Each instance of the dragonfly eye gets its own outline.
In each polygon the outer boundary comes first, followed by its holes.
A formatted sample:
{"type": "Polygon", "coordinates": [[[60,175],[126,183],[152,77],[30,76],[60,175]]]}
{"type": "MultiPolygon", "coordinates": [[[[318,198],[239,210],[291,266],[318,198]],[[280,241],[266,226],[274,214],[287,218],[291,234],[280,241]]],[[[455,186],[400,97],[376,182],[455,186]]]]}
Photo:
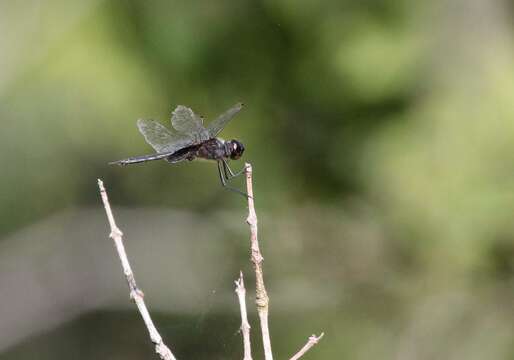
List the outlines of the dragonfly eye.
{"type": "Polygon", "coordinates": [[[242,155],[245,149],[243,144],[240,142],[236,140],[231,140],[230,143],[230,151],[231,149],[230,158],[234,160],[235,160],[239,159],[242,155]]]}

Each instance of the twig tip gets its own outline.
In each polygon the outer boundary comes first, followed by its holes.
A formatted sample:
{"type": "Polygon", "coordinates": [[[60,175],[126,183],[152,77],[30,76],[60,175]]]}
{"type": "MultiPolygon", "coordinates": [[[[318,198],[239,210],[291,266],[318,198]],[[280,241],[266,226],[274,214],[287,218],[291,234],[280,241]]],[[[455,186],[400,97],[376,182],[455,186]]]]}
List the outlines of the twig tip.
{"type": "Polygon", "coordinates": [[[314,333],[311,337],[311,338],[314,343],[318,343],[323,337],[324,336],[324,332],[320,332],[322,333],[318,336],[317,337],[314,333]]]}

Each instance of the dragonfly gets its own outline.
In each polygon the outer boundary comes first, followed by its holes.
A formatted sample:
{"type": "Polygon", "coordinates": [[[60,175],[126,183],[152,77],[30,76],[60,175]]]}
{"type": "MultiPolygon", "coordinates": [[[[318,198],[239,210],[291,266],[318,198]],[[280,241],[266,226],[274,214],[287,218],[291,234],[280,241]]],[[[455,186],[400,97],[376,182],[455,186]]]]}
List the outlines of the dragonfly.
{"type": "Polygon", "coordinates": [[[237,103],[204,127],[202,117],[194,113],[192,109],[179,104],[172,113],[171,122],[171,129],[154,120],[137,119],[137,126],[147,143],[157,152],[152,154],[132,157],[108,163],[123,166],[157,160],[164,160],[172,164],[178,163],[186,160],[191,161],[198,158],[208,160],[216,161],[220,181],[223,187],[247,197],[247,194],[227,184],[230,180],[244,173],[244,169],[235,173],[228,164],[228,160],[236,160],[241,157],[245,149],[244,145],[239,141],[234,139],[226,141],[218,137],[219,134],[229,122],[243,107],[243,103],[237,103]]]}

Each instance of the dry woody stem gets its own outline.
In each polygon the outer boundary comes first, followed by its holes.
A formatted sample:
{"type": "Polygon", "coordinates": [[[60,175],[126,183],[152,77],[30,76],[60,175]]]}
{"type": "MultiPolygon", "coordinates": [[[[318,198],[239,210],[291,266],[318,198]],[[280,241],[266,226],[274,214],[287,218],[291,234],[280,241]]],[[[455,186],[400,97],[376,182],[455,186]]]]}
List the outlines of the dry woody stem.
{"type": "MultiPolygon", "coordinates": [[[[248,207],[249,213],[246,221],[250,227],[251,257],[256,277],[256,301],[257,309],[260,321],[265,360],[273,360],[268,322],[269,300],[264,282],[262,265],[263,259],[259,246],[257,220],[254,204],[252,173],[252,165],[246,162],[245,167],[246,180],[248,199],[248,207]]],[[[318,336],[312,335],[302,349],[301,349],[289,360],[296,360],[300,358],[315,345],[320,341],[324,334],[322,333],[318,336]]],[[[251,360],[249,325],[244,325],[245,320],[243,320],[242,328],[245,349],[244,356],[244,360],[251,360]]],[[[239,286],[236,280],[236,289],[241,307],[241,313],[242,319],[246,318],[246,306],[241,306],[241,296],[244,302],[244,293],[240,293],[239,287],[244,287],[241,273],[239,281],[242,283],[239,286]]]]}
{"type": "MultiPolygon", "coordinates": [[[[123,234],[117,226],[109,203],[108,196],[102,181],[98,178],[98,184],[110,227],[110,237],[114,242],[130,292],[130,297],[135,303],[147,328],[151,340],[159,357],[164,360],[177,360],[170,350],[164,343],[152,320],[144,301],[144,294],[137,286],[123,243],[123,234]]],[[[246,162],[245,170],[248,200],[248,216],[246,220],[250,228],[251,260],[255,271],[256,281],[256,305],[259,318],[263,344],[265,360],[273,360],[268,322],[269,300],[264,282],[262,265],[263,259],[259,246],[258,237],[257,217],[255,212],[252,179],[252,165],[246,162]]],[[[245,301],[246,291],[242,271],[238,280],[235,281],[235,291],[239,301],[241,316],[241,331],[243,336],[244,356],[243,360],[252,360],[250,336],[250,327],[247,316],[246,299],[245,301]]],[[[312,335],[307,342],[290,360],[298,360],[308,351],[321,340],[324,334],[322,333],[318,336],[312,335]]]]}
{"type": "Polygon", "coordinates": [[[251,255],[251,260],[253,264],[256,277],[256,301],[257,309],[260,321],[263,344],[264,350],[265,360],[273,360],[268,322],[269,299],[267,293],[264,282],[262,266],[263,258],[260,251],[258,239],[258,235],[257,218],[254,205],[253,187],[252,180],[252,165],[246,162],[245,167],[246,180],[248,199],[248,205],[249,213],[246,221],[250,227],[251,255]]]}
{"type": "Polygon", "coordinates": [[[244,356],[243,360],[252,360],[251,350],[250,333],[250,327],[247,316],[246,299],[245,301],[246,291],[244,284],[243,275],[240,271],[240,276],[238,280],[235,281],[236,288],[235,291],[238,297],[240,307],[241,319],[241,331],[243,336],[244,356]]]}
{"type": "Polygon", "coordinates": [[[111,209],[106,191],[102,181],[98,178],[98,185],[109,223],[111,231],[110,236],[113,240],[121,262],[122,268],[128,284],[130,293],[130,298],[135,302],[149,333],[150,339],[155,346],[155,350],[161,359],[166,360],[176,360],[170,349],[165,345],[151,318],[144,301],[144,293],[138,288],[124,247],[122,238],[123,234],[117,226],[111,209]]]}
{"type": "Polygon", "coordinates": [[[313,335],[310,336],[307,342],[302,349],[299,350],[294,356],[289,359],[291,360],[296,360],[300,358],[315,345],[319,342],[324,335],[322,332],[319,336],[313,335]]]}

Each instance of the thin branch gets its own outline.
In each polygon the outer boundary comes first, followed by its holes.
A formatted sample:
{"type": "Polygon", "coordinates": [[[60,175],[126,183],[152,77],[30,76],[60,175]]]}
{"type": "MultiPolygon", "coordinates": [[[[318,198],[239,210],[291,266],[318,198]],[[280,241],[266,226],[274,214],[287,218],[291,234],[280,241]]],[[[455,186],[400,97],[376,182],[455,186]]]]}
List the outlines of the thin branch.
{"type": "Polygon", "coordinates": [[[243,275],[240,271],[240,276],[238,280],[235,281],[236,288],[235,291],[238,297],[239,302],[240,306],[241,318],[241,329],[243,338],[244,352],[244,356],[243,360],[252,360],[251,350],[250,333],[250,327],[247,316],[246,299],[245,301],[246,291],[244,284],[243,275]]]}
{"type": "Polygon", "coordinates": [[[289,359],[291,360],[296,360],[300,358],[315,345],[321,340],[324,335],[324,333],[322,333],[318,336],[314,335],[310,336],[307,342],[294,356],[289,359]]]}
{"type": "Polygon", "coordinates": [[[257,309],[260,321],[264,350],[265,360],[273,360],[268,322],[268,316],[269,300],[264,283],[262,265],[263,259],[259,247],[258,237],[257,218],[254,206],[254,201],[252,179],[252,168],[251,164],[247,163],[245,165],[245,171],[247,188],[249,213],[246,221],[250,225],[251,241],[251,260],[254,266],[256,278],[256,301],[257,309]]]}
{"type": "Polygon", "coordinates": [[[124,274],[126,277],[130,292],[130,298],[135,302],[138,309],[148,330],[151,341],[155,346],[155,350],[161,359],[166,360],[176,360],[170,349],[165,345],[151,318],[144,301],[144,293],[138,288],[124,247],[122,238],[123,234],[116,224],[114,218],[109,202],[107,194],[102,181],[98,178],[98,185],[110,226],[111,231],[110,236],[114,241],[121,263],[124,274]]]}

